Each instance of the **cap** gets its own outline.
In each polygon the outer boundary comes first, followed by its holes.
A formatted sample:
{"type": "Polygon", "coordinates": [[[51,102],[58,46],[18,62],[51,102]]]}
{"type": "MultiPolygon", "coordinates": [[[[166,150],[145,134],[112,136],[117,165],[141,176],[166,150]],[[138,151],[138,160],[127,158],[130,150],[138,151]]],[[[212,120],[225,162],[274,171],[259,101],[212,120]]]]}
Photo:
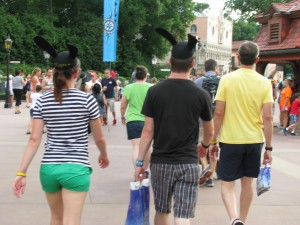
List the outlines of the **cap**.
{"type": "Polygon", "coordinates": [[[48,53],[53,57],[54,64],[54,68],[57,70],[68,70],[76,66],[78,60],[77,56],[78,50],[75,46],[68,44],[67,43],[68,51],[64,51],[57,54],[56,50],[42,37],[37,35],[34,39],[34,40],[37,46],[44,50],[48,53]]]}
{"type": "Polygon", "coordinates": [[[195,51],[195,47],[198,41],[196,37],[189,34],[188,35],[188,41],[183,41],[177,42],[176,40],[169,32],[162,28],[156,28],[156,32],[162,36],[166,39],[173,45],[172,52],[171,54],[173,58],[181,60],[187,59],[193,56],[195,51]]]}

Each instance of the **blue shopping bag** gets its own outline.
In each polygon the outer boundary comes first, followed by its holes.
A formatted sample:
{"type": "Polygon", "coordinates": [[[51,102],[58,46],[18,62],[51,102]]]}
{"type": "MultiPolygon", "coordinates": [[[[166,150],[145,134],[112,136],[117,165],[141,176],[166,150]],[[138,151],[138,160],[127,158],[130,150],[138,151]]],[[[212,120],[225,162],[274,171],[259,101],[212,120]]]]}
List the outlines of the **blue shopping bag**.
{"type": "Polygon", "coordinates": [[[149,179],[145,179],[141,182],[131,182],[130,185],[130,200],[125,225],[150,225],[149,210],[150,199],[149,188],[149,179]]]}
{"type": "Polygon", "coordinates": [[[257,194],[259,196],[269,190],[271,186],[271,166],[270,164],[266,164],[266,165],[260,168],[260,171],[257,180],[256,184],[257,194]]]}

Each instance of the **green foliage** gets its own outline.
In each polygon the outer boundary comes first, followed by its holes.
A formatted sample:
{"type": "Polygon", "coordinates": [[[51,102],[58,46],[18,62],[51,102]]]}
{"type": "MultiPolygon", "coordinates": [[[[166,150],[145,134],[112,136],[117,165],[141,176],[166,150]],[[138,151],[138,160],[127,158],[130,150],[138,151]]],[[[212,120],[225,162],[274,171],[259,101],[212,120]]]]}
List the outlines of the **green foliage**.
{"type": "Polygon", "coordinates": [[[230,16],[232,12],[239,12],[241,18],[246,20],[253,16],[254,15],[265,11],[268,10],[272,3],[285,3],[291,1],[289,0],[228,0],[225,2],[225,6],[226,16],[230,16]]]}
{"type": "Polygon", "coordinates": [[[209,8],[209,4],[205,3],[196,3],[194,10],[195,12],[202,13],[205,9],[209,8]]]}
{"type": "Polygon", "coordinates": [[[251,21],[237,20],[239,21],[235,21],[233,25],[233,41],[244,40],[254,40],[257,36],[259,29],[259,25],[255,21],[251,21]]]}
{"type": "MultiPolygon", "coordinates": [[[[102,71],[111,65],[102,62],[103,28],[103,0],[26,0],[0,0],[0,24],[2,25],[0,31],[0,41],[5,39],[8,33],[13,41],[13,45],[11,53],[11,60],[22,61],[21,65],[16,66],[26,65],[23,69],[26,73],[30,73],[35,66],[46,68],[46,63],[43,55],[43,51],[34,44],[33,39],[36,35],[40,35],[47,39],[54,47],[58,52],[66,49],[66,43],[71,43],[77,46],[83,69],[90,69],[102,71]],[[31,68],[26,68],[29,63],[31,68]]],[[[185,39],[185,31],[190,22],[195,18],[193,12],[200,11],[208,6],[207,4],[196,4],[191,0],[153,0],[149,1],[131,0],[121,0],[120,5],[117,57],[117,62],[112,63],[111,67],[118,71],[119,74],[126,77],[130,77],[133,69],[136,65],[141,64],[149,68],[151,67],[151,61],[153,54],[162,59],[170,49],[170,44],[154,32],[156,27],[162,27],[174,34],[179,39],[185,39]]],[[[4,48],[0,48],[0,69],[5,70],[7,55],[4,48]]],[[[15,65],[11,65],[11,71],[13,71],[15,65]]],[[[51,58],[48,65],[52,65],[51,58]]]]}

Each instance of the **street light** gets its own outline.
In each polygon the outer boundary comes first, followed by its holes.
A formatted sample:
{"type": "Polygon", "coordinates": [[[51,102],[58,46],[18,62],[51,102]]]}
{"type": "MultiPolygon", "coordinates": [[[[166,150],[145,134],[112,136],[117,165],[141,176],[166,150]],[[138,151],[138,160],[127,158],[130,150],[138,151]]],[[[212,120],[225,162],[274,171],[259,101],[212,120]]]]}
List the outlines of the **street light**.
{"type": "Polygon", "coordinates": [[[155,78],[155,65],[157,64],[157,60],[156,56],[152,56],[152,60],[153,70],[153,75],[155,78]]]}
{"type": "Polygon", "coordinates": [[[50,54],[48,52],[44,51],[43,50],[43,54],[46,61],[46,69],[48,69],[48,61],[50,57],[50,54]]]}
{"type": "Polygon", "coordinates": [[[7,52],[7,76],[6,91],[6,95],[4,108],[9,108],[11,107],[10,98],[9,100],[10,95],[10,91],[9,76],[9,69],[10,57],[10,53],[12,46],[13,41],[12,40],[9,35],[8,35],[6,39],[5,40],[5,48],[7,52]]]}

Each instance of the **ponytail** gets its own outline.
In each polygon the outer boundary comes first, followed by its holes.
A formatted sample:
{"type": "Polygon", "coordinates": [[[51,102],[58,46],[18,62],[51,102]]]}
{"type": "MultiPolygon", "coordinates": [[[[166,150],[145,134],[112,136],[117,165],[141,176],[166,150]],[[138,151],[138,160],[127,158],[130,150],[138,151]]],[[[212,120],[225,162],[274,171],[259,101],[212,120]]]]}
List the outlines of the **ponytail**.
{"type": "Polygon", "coordinates": [[[80,62],[78,59],[77,62],[76,66],[68,70],[54,70],[53,80],[54,90],[54,97],[55,101],[58,101],[61,105],[62,101],[62,91],[65,86],[66,86],[67,80],[70,80],[75,72],[80,68],[80,62]]]}
{"type": "Polygon", "coordinates": [[[53,76],[54,93],[55,102],[56,101],[58,101],[61,105],[62,101],[62,91],[63,87],[66,85],[66,78],[63,71],[55,71],[54,75],[53,76]]]}

